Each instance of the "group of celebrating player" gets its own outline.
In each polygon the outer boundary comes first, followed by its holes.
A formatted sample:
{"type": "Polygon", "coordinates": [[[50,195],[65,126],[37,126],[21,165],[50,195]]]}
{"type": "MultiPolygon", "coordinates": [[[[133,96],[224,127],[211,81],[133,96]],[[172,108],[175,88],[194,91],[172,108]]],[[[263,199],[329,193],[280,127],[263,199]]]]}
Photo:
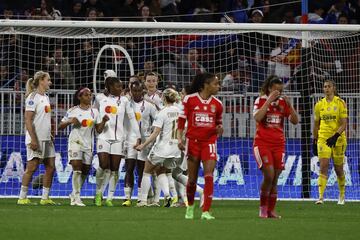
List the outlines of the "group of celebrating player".
{"type": "MultiPolygon", "coordinates": [[[[223,107],[220,100],[215,97],[220,88],[220,82],[214,74],[202,73],[195,76],[191,85],[181,93],[170,87],[161,92],[157,90],[157,74],[151,73],[146,74],[144,83],[136,76],[130,77],[128,86],[124,89],[122,83],[111,69],[105,73],[105,90],[97,95],[93,104],[91,90],[87,88],[79,88],[74,95],[74,106],[69,109],[59,125],[60,130],[72,126],[68,141],[68,161],[73,166],[71,206],[85,206],[80,197],[81,188],[89,173],[94,151],[93,147],[96,135],[96,150],[99,160],[99,166],[96,171],[96,185],[95,206],[113,206],[113,198],[119,178],[118,174],[121,158],[125,159],[126,170],[123,206],[130,206],[134,183],[134,171],[136,166],[138,175],[138,199],[137,206],[159,206],[160,190],[164,196],[164,206],[168,207],[177,204],[178,199],[182,199],[187,205],[185,219],[194,219],[194,200],[196,191],[200,194],[202,212],[201,219],[215,219],[209,212],[213,196],[213,175],[217,159],[217,138],[223,133],[222,120],[223,107]],[[198,173],[202,161],[205,182],[204,189],[197,185],[198,173]],[[107,186],[108,191],[105,203],[102,197],[107,186]]],[[[298,115],[289,98],[283,94],[283,82],[276,76],[271,76],[264,81],[260,95],[255,101],[253,115],[257,125],[253,146],[254,157],[263,176],[260,193],[260,206],[259,217],[264,218],[280,218],[275,211],[277,199],[277,181],[284,167],[285,143],[283,128],[285,117],[293,124],[299,123],[298,115]]],[[[51,128],[51,109],[49,99],[46,94],[51,84],[49,73],[38,71],[27,84],[25,115],[27,158],[26,170],[23,177],[18,204],[23,205],[32,204],[27,197],[28,187],[33,174],[42,161],[45,167],[41,205],[52,205],[57,204],[48,197],[55,168],[55,152],[51,128]]],[[[315,107],[314,132],[314,154],[319,156],[320,161],[319,188],[319,199],[316,204],[323,203],[329,163],[329,159],[333,157],[339,185],[339,204],[344,204],[345,192],[345,180],[343,167],[346,144],[345,132],[347,116],[346,104],[337,94],[335,83],[328,79],[324,84],[325,97],[318,102],[315,107]]]]}

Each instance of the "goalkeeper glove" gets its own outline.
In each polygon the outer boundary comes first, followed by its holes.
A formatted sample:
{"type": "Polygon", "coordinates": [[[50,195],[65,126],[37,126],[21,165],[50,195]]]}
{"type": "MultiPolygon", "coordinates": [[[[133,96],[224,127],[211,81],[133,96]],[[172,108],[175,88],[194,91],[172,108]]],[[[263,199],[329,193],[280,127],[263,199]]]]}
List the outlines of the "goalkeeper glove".
{"type": "Polygon", "coordinates": [[[314,156],[318,156],[317,141],[317,139],[313,139],[313,146],[312,144],[313,150],[313,154],[314,156]]]}
{"type": "Polygon", "coordinates": [[[335,147],[337,139],[341,136],[340,135],[337,131],[333,136],[327,139],[326,142],[327,146],[329,146],[331,148],[335,147]]]}

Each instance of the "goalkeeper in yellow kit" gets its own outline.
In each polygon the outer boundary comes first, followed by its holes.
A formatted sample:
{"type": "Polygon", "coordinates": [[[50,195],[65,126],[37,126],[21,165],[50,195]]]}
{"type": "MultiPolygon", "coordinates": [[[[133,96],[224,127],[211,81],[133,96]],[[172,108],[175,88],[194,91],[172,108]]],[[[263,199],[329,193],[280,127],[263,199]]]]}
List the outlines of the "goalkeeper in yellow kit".
{"type": "Polygon", "coordinates": [[[319,198],[316,204],[323,204],[324,194],[327,182],[329,162],[330,158],[333,158],[339,189],[339,196],[338,205],[344,205],[345,193],[345,177],[343,168],[346,145],[347,145],[345,131],[347,124],[347,120],[348,116],[346,104],[338,95],[335,84],[332,80],[326,80],[323,85],[323,89],[325,96],[316,103],[315,107],[313,137],[314,137],[313,148],[314,155],[319,156],[320,166],[320,171],[318,180],[319,198]]]}

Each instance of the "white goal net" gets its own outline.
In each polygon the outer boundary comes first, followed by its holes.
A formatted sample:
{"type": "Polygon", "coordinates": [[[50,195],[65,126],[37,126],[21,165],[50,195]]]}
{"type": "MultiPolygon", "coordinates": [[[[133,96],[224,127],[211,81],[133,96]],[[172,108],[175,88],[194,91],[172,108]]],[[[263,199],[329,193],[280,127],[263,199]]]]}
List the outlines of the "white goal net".
{"type": "MultiPolygon", "coordinates": [[[[138,75],[142,79],[147,72],[156,72],[161,77],[157,88],[162,89],[169,85],[174,85],[180,90],[190,83],[195,74],[206,71],[217,74],[221,80],[222,87],[219,97],[224,103],[224,134],[218,142],[219,159],[215,173],[215,197],[227,199],[240,198],[258,198],[262,176],[256,165],[252,151],[252,141],[255,131],[255,122],[252,116],[253,105],[263,81],[271,74],[276,74],[285,82],[286,91],[302,119],[297,126],[286,123],[285,130],[287,139],[286,150],[286,166],[279,180],[279,197],[289,199],[318,198],[317,179],[319,171],[318,158],[311,154],[311,133],[313,108],[315,101],[322,97],[322,85],[325,79],[334,79],[341,97],[346,101],[349,114],[347,132],[348,144],[344,168],[346,176],[347,199],[360,201],[359,155],[360,125],[359,121],[360,103],[360,26],[342,26],[316,25],[312,26],[267,24],[225,24],[117,22],[15,21],[0,21],[0,196],[18,196],[26,161],[24,138],[24,93],[26,80],[39,70],[49,71],[53,84],[49,93],[53,111],[53,124],[55,129],[66,112],[72,105],[73,92],[80,87],[86,86],[97,92],[104,88],[104,70],[113,69],[125,85],[131,75],[138,75]]],[[[56,172],[51,192],[52,196],[68,196],[71,191],[71,179],[72,169],[67,160],[67,139],[69,130],[56,132],[55,140],[56,156],[56,172]]],[[[96,155],[91,172],[82,190],[82,195],[91,196],[95,194],[95,173],[98,163],[96,155]]],[[[325,198],[336,199],[339,194],[333,165],[331,165],[325,198]]],[[[120,183],[115,195],[119,197],[123,196],[124,164],[122,160],[120,171],[120,183]]],[[[39,195],[41,192],[34,183],[30,189],[30,195],[39,195]]],[[[44,170],[43,165],[34,176],[41,174],[44,170]]],[[[201,176],[198,183],[203,184],[201,176]]]]}

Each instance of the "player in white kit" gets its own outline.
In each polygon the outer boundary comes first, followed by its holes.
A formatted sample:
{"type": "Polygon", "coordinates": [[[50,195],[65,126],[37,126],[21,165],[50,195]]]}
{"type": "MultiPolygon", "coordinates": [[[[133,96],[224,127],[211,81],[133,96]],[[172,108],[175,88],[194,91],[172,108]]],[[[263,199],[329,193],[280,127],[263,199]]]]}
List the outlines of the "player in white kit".
{"type": "MultiPolygon", "coordinates": [[[[124,189],[125,195],[125,200],[122,205],[125,206],[131,206],[131,197],[133,189],[134,183],[134,175],[135,165],[137,166],[138,180],[138,193],[140,193],[142,176],[144,168],[145,161],[150,150],[149,146],[140,151],[133,148],[134,144],[136,144],[136,136],[134,131],[127,133],[127,144],[126,165],[125,185],[124,189]]],[[[130,82],[129,88],[130,88],[131,97],[130,102],[131,107],[134,109],[136,119],[138,122],[140,130],[142,143],[150,136],[152,127],[151,125],[156,116],[157,112],[155,105],[144,99],[144,89],[143,85],[139,80],[134,82],[130,82]]]]}
{"type": "Polygon", "coordinates": [[[168,179],[165,173],[169,169],[173,169],[181,156],[181,152],[177,146],[178,141],[177,138],[177,122],[180,111],[178,107],[174,106],[174,104],[177,100],[178,94],[174,89],[165,89],[163,93],[163,102],[165,103],[165,107],[159,112],[154,121],[153,125],[154,129],[152,134],[147,138],[145,142],[135,149],[142,151],[145,147],[156,139],[156,141],[150,152],[148,159],[145,163],[145,167],[141,187],[141,193],[139,196],[138,206],[147,206],[147,197],[151,182],[151,174],[155,169],[162,192],[163,191],[165,200],[163,205],[166,207],[170,207],[171,201],[169,190],[169,184],[168,179]]]}
{"type": "Polygon", "coordinates": [[[16,204],[23,205],[27,205],[31,204],[30,200],[27,197],[28,187],[34,173],[37,170],[40,163],[44,163],[45,167],[45,173],[43,179],[43,185],[42,196],[40,202],[41,205],[56,205],[56,203],[49,198],[49,194],[52,183],[53,176],[55,168],[55,151],[51,132],[51,108],[48,96],[46,94],[51,84],[50,76],[47,72],[39,71],[35,73],[34,78],[28,79],[26,86],[25,117],[26,136],[25,140],[27,155],[27,160],[26,169],[23,176],[19,198],[16,204]]]}
{"type": "Polygon", "coordinates": [[[97,136],[97,149],[99,160],[99,167],[96,173],[96,187],[95,206],[102,206],[102,198],[103,192],[106,186],[106,181],[104,182],[106,175],[110,177],[108,193],[106,203],[107,206],[113,206],[112,201],[118,180],[118,174],[121,158],[124,157],[124,143],[125,139],[124,122],[125,118],[129,121],[130,129],[135,132],[137,142],[134,147],[140,143],[140,133],[138,124],[135,118],[134,112],[127,97],[121,96],[122,90],[122,85],[120,80],[113,77],[106,78],[106,88],[110,94],[99,101],[98,105],[99,107],[100,118],[106,115],[109,117],[109,121],[105,125],[104,130],[97,136]]]}
{"type": "Polygon", "coordinates": [[[73,169],[72,182],[72,192],[70,195],[71,202],[70,203],[71,206],[86,206],[80,199],[80,190],[88,175],[92,163],[93,155],[94,135],[95,137],[94,127],[99,134],[103,129],[105,124],[110,118],[105,114],[101,120],[98,110],[95,108],[91,107],[92,94],[89,88],[82,87],[75,92],[73,102],[75,106],[69,109],[59,125],[59,130],[64,129],[70,125],[73,125],[68,140],[68,160],[73,169]]]}
{"type": "Polygon", "coordinates": [[[147,100],[151,102],[156,105],[157,110],[159,110],[163,108],[162,95],[161,91],[157,89],[158,83],[158,75],[155,73],[151,72],[146,74],[144,84],[146,88],[146,92],[147,92],[144,97],[147,100]]]}

